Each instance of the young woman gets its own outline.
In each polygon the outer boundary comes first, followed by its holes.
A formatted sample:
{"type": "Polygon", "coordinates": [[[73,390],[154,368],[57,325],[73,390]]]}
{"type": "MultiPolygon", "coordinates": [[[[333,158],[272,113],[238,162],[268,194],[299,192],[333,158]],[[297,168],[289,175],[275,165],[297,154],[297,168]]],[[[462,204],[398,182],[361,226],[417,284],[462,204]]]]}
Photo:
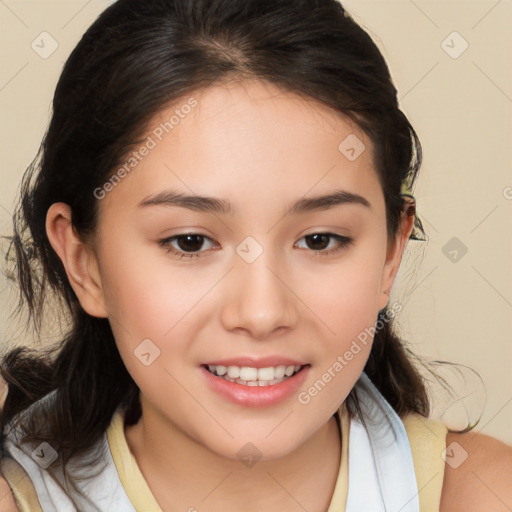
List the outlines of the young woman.
{"type": "Polygon", "coordinates": [[[423,235],[411,191],[421,163],[420,141],[399,106],[386,64],[373,42],[336,0],[119,0],[103,13],[82,38],[66,64],[55,93],[52,119],[39,154],[24,179],[14,238],[21,289],[36,322],[43,319],[52,290],[69,311],[70,330],[53,355],[15,349],[3,359],[2,375],[9,387],[2,413],[3,510],[223,511],[432,511],[507,510],[512,504],[509,482],[512,449],[486,435],[448,433],[443,423],[430,419],[426,387],[391,324],[401,306],[388,298],[408,240],[423,235]]]}

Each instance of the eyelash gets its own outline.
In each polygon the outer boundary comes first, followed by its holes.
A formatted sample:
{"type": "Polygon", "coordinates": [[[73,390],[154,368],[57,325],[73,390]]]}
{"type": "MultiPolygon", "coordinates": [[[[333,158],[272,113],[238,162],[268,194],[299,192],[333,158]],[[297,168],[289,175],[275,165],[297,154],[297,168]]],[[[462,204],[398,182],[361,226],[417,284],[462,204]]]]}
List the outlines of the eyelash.
{"type": "MultiPolygon", "coordinates": [[[[198,236],[211,241],[209,237],[200,233],[182,233],[184,234],[175,235],[171,237],[160,240],[158,244],[166,249],[167,252],[172,254],[180,259],[191,259],[199,257],[201,253],[206,251],[199,251],[195,253],[187,253],[176,249],[170,245],[172,241],[189,236],[198,236]]],[[[305,238],[317,235],[326,235],[332,239],[335,239],[339,244],[337,248],[326,250],[311,250],[315,256],[327,256],[345,249],[353,243],[353,239],[351,238],[327,232],[317,232],[315,233],[311,233],[301,238],[305,238]]]]}

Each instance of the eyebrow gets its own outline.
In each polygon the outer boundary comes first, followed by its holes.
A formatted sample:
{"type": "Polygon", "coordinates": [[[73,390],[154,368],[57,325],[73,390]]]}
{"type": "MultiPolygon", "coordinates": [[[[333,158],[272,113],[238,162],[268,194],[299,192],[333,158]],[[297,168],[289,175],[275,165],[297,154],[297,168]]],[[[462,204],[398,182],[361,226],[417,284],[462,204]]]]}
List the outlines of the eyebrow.
{"type": "MultiPolygon", "coordinates": [[[[233,215],[235,211],[232,204],[226,199],[204,196],[192,195],[188,195],[172,190],[168,190],[145,198],[139,203],[138,207],[159,206],[170,206],[186,208],[194,211],[228,215],[233,215]]],[[[361,205],[371,210],[371,205],[367,199],[360,195],[343,190],[337,190],[329,194],[307,198],[301,198],[295,202],[285,215],[292,215],[332,208],[336,206],[349,204],[356,205],[361,205]]]]}

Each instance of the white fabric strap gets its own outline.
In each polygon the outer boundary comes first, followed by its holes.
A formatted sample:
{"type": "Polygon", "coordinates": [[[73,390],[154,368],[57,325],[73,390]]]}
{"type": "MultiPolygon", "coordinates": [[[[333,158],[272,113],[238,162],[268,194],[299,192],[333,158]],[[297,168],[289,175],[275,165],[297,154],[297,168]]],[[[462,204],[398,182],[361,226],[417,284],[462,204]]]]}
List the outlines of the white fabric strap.
{"type": "MultiPolygon", "coordinates": [[[[84,455],[78,457],[69,462],[66,468],[67,482],[64,475],[60,464],[46,469],[46,465],[40,465],[37,461],[39,443],[28,443],[20,444],[19,439],[20,433],[17,427],[9,430],[5,440],[5,449],[23,468],[31,480],[43,512],[100,512],[105,511],[128,512],[136,512],[124,490],[109,448],[106,432],[95,446],[84,455]],[[95,466],[89,465],[87,455],[94,454],[94,448],[101,450],[102,454],[99,460],[100,464],[95,466]],[[68,482],[73,482],[79,491],[70,486],[68,482]]],[[[56,396],[55,390],[36,402],[23,414],[27,414],[29,410],[37,411],[56,396]]]]}
{"type": "MultiPolygon", "coordinates": [[[[396,413],[363,372],[356,384],[356,390],[367,431],[358,416],[350,421],[349,441],[349,483],[346,512],[419,512],[419,501],[412,454],[405,427],[396,413]]],[[[65,486],[64,480],[58,471],[53,476],[37,464],[31,455],[32,447],[25,446],[21,449],[11,434],[6,440],[7,451],[21,464],[32,480],[42,508],[44,512],[74,512],[78,509],[84,512],[111,510],[118,512],[136,512],[120,481],[105,435],[101,442],[104,450],[103,462],[105,466],[102,472],[86,480],[73,479],[74,473],[79,474],[85,470],[80,460],[68,467],[68,474],[84,494],[85,498],[65,486]]],[[[93,473],[96,468],[89,468],[93,473]]]]}
{"type": "Polygon", "coordinates": [[[6,447],[11,456],[17,460],[27,473],[33,484],[43,512],[100,512],[105,511],[128,512],[136,512],[121,483],[105,437],[102,441],[105,451],[101,461],[105,468],[100,473],[83,480],[77,479],[74,475],[81,475],[93,472],[99,468],[89,468],[81,464],[79,459],[78,464],[69,463],[68,475],[78,488],[82,494],[71,488],[67,488],[61,471],[51,473],[37,464],[32,457],[25,444],[22,450],[10,440],[6,440],[6,447]]]}
{"type": "MultiPolygon", "coordinates": [[[[31,456],[30,452],[20,448],[8,440],[5,445],[9,452],[21,465],[31,479],[43,512],[100,512],[105,511],[128,512],[136,512],[121,484],[111,453],[107,446],[101,461],[105,466],[102,472],[85,480],[74,479],[74,474],[82,474],[91,469],[91,473],[99,468],[88,468],[79,463],[74,466],[71,462],[68,469],[68,475],[82,493],[82,495],[74,489],[67,488],[61,471],[57,471],[53,474],[38,465],[31,456]]],[[[107,445],[106,437],[102,442],[107,445]]]]}
{"type": "Polygon", "coordinates": [[[349,446],[349,486],[347,498],[346,512],[359,512],[363,511],[380,512],[420,512],[418,492],[412,453],[406,430],[400,418],[367,376],[363,371],[355,386],[366,429],[358,416],[350,421],[349,446]]]}

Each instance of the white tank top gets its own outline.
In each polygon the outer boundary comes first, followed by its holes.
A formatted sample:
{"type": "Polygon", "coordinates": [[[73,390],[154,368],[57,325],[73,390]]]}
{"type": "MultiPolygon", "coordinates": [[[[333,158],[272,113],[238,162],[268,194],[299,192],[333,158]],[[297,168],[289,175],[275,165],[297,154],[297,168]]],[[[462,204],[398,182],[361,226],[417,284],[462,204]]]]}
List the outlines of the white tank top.
{"type": "MultiPolygon", "coordinates": [[[[420,512],[417,482],[411,448],[403,422],[363,371],[355,386],[363,417],[351,419],[348,440],[348,491],[345,512],[420,512]]],[[[14,459],[28,475],[38,500],[41,512],[87,512],[91,511],[140,512],[162,512],[158,506],[137,510],[129,499],[122,484],[111,453],[106,432],[94,448],[101,450],[100,464],[93,466],[87,463],[88,453],[93,454],[93,450],[77,457],[67,467],[68,481],[74,482],[76,489],[68,486],[58,463],[46,468],[35,460],[40,456],[41,461],[46,462],[50,460],[49,448],[36,443],[20,445],[13,430],[6,438],[3,448],[3,457],[9,464],[9,458],[14,459]]],[[[41,404],[53,396],[53,392],[37,402],[41,404]]],[[[344,512],[330,506],[327,512],[344,512]]]]}

